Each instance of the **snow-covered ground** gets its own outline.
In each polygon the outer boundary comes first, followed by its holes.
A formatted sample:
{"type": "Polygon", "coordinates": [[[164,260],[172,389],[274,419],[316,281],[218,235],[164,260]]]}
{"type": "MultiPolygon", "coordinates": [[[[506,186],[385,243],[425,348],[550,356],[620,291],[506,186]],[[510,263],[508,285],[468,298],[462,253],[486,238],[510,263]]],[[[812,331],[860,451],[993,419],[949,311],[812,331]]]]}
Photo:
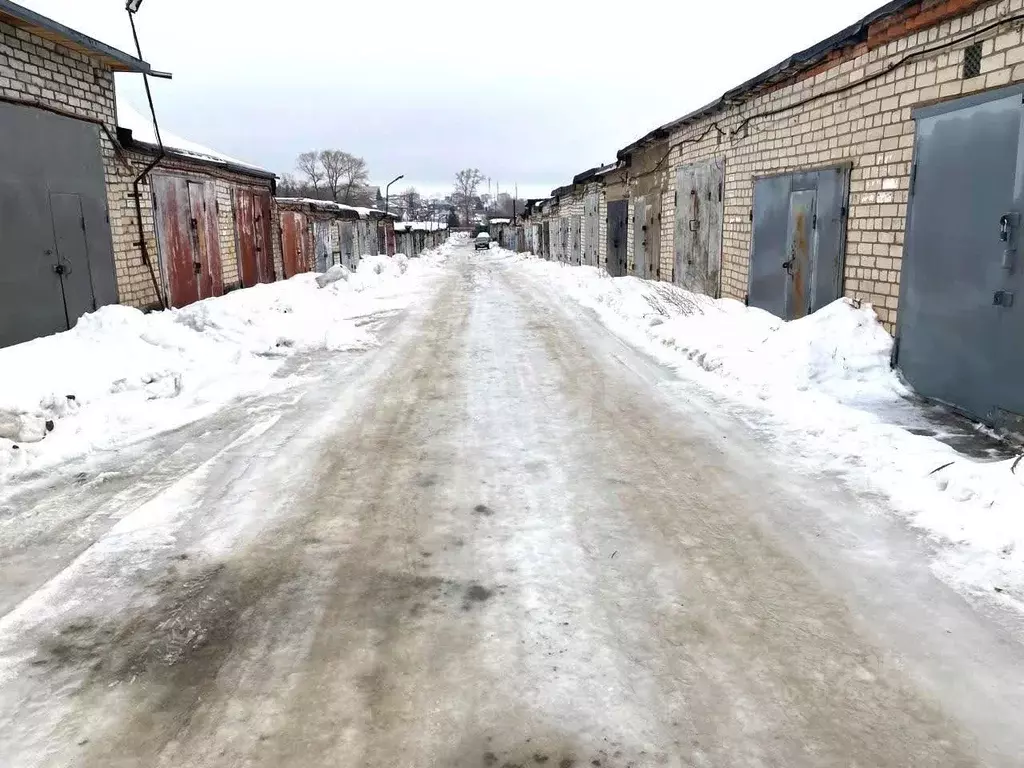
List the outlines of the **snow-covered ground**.
{"type": "Polygon", "coordinates": [[[731,299],[715,300],[667,284],[630,277],[613,278],[593,267],[574,267],[509,252],[491,252],[518,261],[521,269],[594,311],[611,331],[689,377],[741,404],[785,451],[810,469],[839,475],[889,499],[888,506],[931,537],[937,553],[933,567],[937,575],[963,591],[1024,610],[1024,461],[1004,456],[976,459],[931,436],[915,434],[892,416],[919,409],[907,384],[889,367],[892,339],[878,322],[871,307],[840,300],[809,317],[790,323],[731,299]]]}
{"type": "Polygon", "coordinates": [[[207,416],[237,398],[291,386],[292,378],[280,375],[285,361],[301,352],[362,350],[377,343],[363,318],[404,308],[420,294],[423,283],[436,273],[452,247],[446,244],[419,259],[364,257],[355,273],[338,267],[326,276],[303,274],[285,281],[245,289],[178,309],[147,314],[125,306],[108,306],[83,317],[72,330],[0,350],[0,486],[72,458],[111,449],[207,416]]]}

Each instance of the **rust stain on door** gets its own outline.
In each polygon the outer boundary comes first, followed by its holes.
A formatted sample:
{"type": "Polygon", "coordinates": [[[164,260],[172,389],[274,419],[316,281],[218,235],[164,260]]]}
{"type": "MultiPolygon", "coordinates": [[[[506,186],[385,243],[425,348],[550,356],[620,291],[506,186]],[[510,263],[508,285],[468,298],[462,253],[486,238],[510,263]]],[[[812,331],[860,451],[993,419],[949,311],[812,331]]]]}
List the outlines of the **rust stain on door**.
{"type": "Polygon", "coordinates": [[[151,183],[156,215],[158,250],[167,286],[168,302],[171,307],[180,307],[195,302],[200,298],[198,281],[194,266],[194,248],[191,221],[191,208],[186,180],[178,177],[154,176],[151,183]]]}
{"type": "Polygon", "coordinates": [[[258,283],[273,282],[274,274],[271,246],[272,241],[271,218],[271,202],[269,193],[255,192],[251,190],[240,189],[236,191],[236,234],[238,246],[240,269],[240,277],[243,287],[250,287],[258,283]]]}
{"type": "Polygon", "coordinates": [[[193,235],[193,269],[198,278],[199,298],[207,298],[223,295],[223,280],[220,250],[216,194],[215,184],[208,182],[200,182],[188,181],[188,189],[191,217],[190,223],[193,235]]]}
{"type": "Polygon", "coordinates": [[[310,271],[312,256],[312,241],[306,216],[302,213],[291,211],[286,211],[281,214],[283,261],[286,278],[310,271]]]}

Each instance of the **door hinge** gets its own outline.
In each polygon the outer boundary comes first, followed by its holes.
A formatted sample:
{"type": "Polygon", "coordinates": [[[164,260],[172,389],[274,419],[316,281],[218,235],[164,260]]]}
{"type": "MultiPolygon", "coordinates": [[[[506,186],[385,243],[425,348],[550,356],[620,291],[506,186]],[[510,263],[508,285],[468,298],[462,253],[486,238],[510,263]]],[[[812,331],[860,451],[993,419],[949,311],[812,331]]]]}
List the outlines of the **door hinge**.
{"type": "Polygon", "coordinates": [[[83,232],[87,231],[86,230],[86,224],[84,216],[80,216],[80,225],[83,232]]]}
{"type": "Polygon", "coordinates": [[[812,217],[812,230],[816,230],[817,226],[817,224],[818,218],[816,213],[812,217]]]}
{"type": "Polygon", "coordinates": [[[749,212],[749,221],[753,223],[754,217],[754,213],[752,207],[749,212]]]}
{"type": "Polygon", "coordinates": [[[916,163],[911,167],[910,188],[909,192],[912,196],[914,193],[916,185],[917,165],[916,163]]]}

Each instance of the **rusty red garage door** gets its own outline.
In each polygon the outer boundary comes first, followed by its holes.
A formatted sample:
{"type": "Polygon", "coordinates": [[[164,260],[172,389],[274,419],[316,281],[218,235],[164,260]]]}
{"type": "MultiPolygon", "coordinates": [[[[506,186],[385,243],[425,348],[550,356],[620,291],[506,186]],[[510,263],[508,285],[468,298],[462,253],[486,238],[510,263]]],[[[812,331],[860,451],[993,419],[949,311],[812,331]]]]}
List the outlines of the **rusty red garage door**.
{"type": "Polygon", "coordinates": [[[156,175],[151,178],[156,216],[158,247],[164,275],[169,306],[181,307],[199,300],[223,294],[223,288],[215,184],[211,181],[195,181],[180,177],[156,175]]]}
{"type": "Polygon", "coordinates": [[[240,266],[240,279],[243,287],[250,287],[259,283],[273,282],[274,276],[272,245],[272,217],[271,198],[269,193],[241,189],[236,191],[236,233],[240,266]]]}
{"type": "Polygon", "coordinates": [[[312,259],[312,241],[309,230],[309,224],[305,215],[301,213],[292,211],[283,211],[281,215],[282,249],[282,255],[285,278],[310,271],[312,259]]]}

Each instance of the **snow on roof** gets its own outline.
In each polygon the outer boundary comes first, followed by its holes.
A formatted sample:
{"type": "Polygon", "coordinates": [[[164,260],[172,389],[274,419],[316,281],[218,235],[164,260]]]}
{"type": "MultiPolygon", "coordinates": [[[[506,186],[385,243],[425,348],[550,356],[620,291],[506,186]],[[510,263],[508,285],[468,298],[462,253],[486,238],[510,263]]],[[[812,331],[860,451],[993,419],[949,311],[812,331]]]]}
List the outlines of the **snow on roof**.
{"type": "Polygon", "coordinates": [[[490,224],[499,224],[497,225],[506,224],[510,224],[511,220],[507,218],[491,218],[489,221],[490,224]]]}
{"type": "MultiPolygon", "coordinates": [[[[246,169],[273,176],[273,172],[255,165],[231,157],[199,144],[178,136],[162,128],[160,132],[164,147],[177,155],[209,163],[234,166],[244,170],[246,169]]],[[[159,145],[151,118],[135,109],[117,92],[117,107],[118,127],[131,131],[133,140],[154,147],[159,145]]]]}
{"type": "Polygon", "coordinates": [[[370,209],[352,206],[327,200],[312,198],[297,198],[277,197],[279,203],[295,205],[306,205],[324,210],[331,210],[356,213],[362,220],[369,217],[370,209]]]}
{"type": "Polygon", "coordinates": [[[402,221],[395,223],[394,227],[396,231],[438,231],[447,229],[447,224],[427,221],[402,221]]]}

